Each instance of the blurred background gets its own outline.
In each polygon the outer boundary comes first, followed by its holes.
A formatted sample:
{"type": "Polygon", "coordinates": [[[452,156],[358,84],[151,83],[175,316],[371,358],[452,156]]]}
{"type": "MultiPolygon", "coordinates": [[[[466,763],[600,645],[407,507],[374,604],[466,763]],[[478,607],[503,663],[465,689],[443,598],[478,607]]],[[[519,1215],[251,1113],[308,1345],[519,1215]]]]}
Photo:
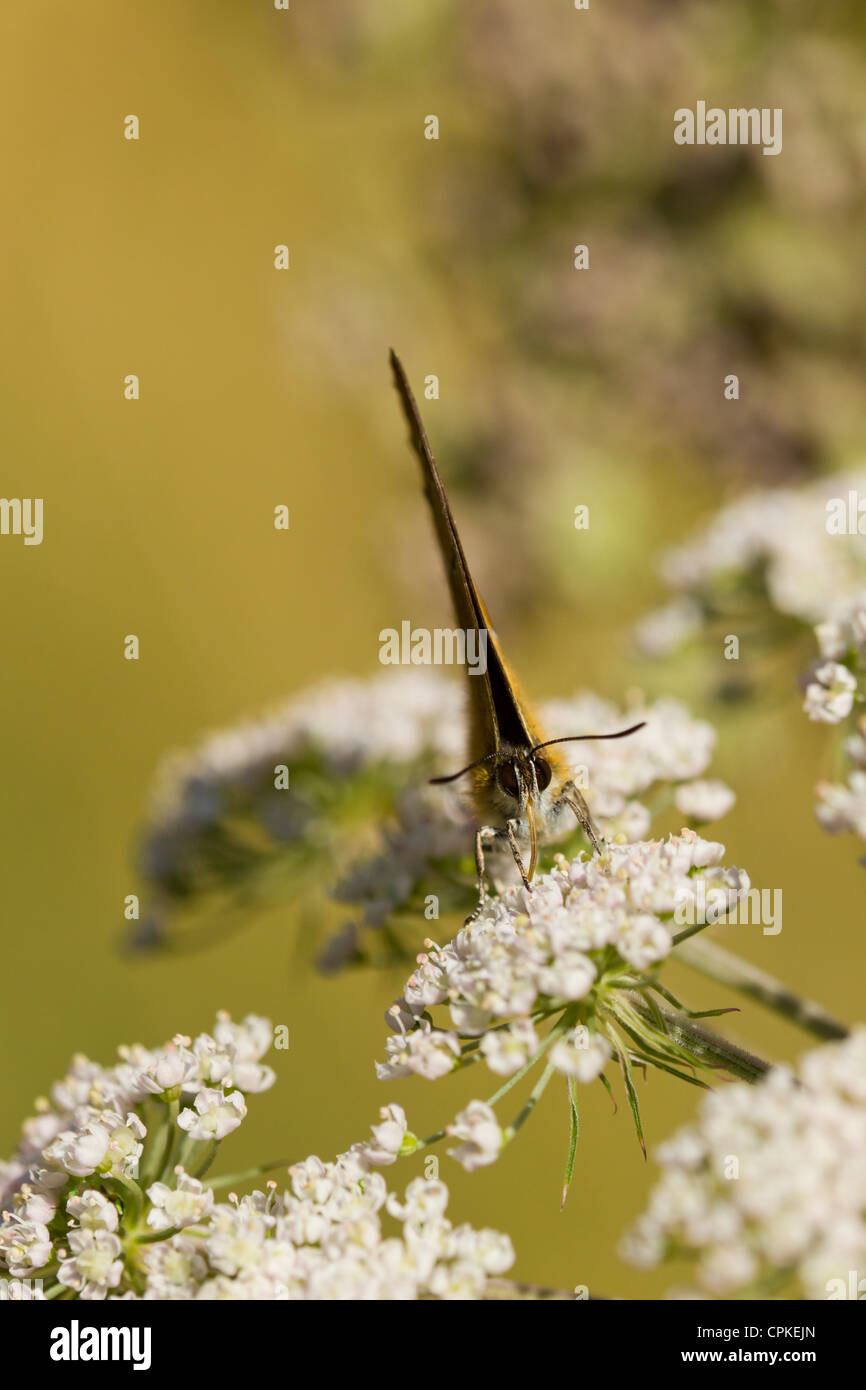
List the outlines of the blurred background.
{"type": "MultiPolygon", "coordinates": [[[[746,486],[806,480],[862,460],[866,426],[866,284],[862,272],[866,190],[866,13],[858,4],[629,2],[576,13],[565,1],[293,0],[290,12],[238,0],[62,7],[33,0],[2,14],[4,166],[3,496],[44,497],[44,544],[2,537],[4,986],[0,1041],[8,1061],[0,1118],[0,1149],[11,1150],[25,1114],[77,1050],[107,1062],[120,1041],[153,1043],[211,1026],[216,1008],[267,1014],[290,1028],[291,1047],[224,1162],[332,1155],[365,1135],[383,1102],[401,1101],[419,1134],[439,1127],[474,1091],[474,1077],[381,1086],[372,1073],[385,1033],[382,1016],[406,972],[317,976],[290,906],[257,915],[248,928],[200,955],[139,961],[120,957],[124,896],[139,889],[134,850],[153,770],[166,753],[327,676],[375,674],[381,627],[450,623],[444,586],[386,366],[389,345],[400,351],[417,391],[435,373],[441,394],[423,409],[477,577],[525,687],[535,696],[566,695],[584,685],[619,700],[629,687],[678,693],[720,729],[715,771],[738,791],[738,806],[717,832],[757,886],[784,889],[784,931],[774,938],[746,926],[732,947],[850,1021],[863,1015],[862,870],[849,840],[830,841],[813,823],[813,784],[824,772],[825,732],[803,719],[792,666],[775,665],[756,700],[719,706],[710,679],[641,663],[629,628],[663,593],[657,556],[746,486]],[[783,107],[784,149],[676,147],[672,112],[704,98],[716,105],[783,107]],[[725,374],[740,375],[740,401],[723,399],[725,374]],[[273,508],[290,506],[290,532],[274,531],[273,508]],[[577,243],[590,246],[590,270],[572,268],[577,243]],[[274,246],[290,246],[290,270],[274,270],[274,246]],[[124,377],[139,375],[141,399],[124,400],[124,377]],[[123,660],[123,639],[137,634],[140,661],[123,660]],[[126,115],[139,116],[141,139],[122,138],[126,115]],[[577,505],[590,507],[590,530],[574,530],[577,505]],[[439,140],[424,139],[426,116],[439,117],[439,140]]],[[[586,1098],[577,1173],[565,1214],[558,1213],[568,1117],[552,1095],[499,1165],[470,1177],[443,1159],[455,1218],[509,1230],[518,1251],[517,1277],[626,1297],[659,1296],[670,1279],[622,1267],[614,1247],[651,1181],[622,1106],[616,1117],[600,1088],[586,1098]]],[[[695,1092],[655,1074],[642,1101],[651,1146],[693,1112],[695,1092]]],[[[795,1056],[809,1042],[749,1005],[725,1030],[773,1059],[795,1056]]],[[[681,968],[670,980],[695,1008],[735,1002],[681,968]]]]}

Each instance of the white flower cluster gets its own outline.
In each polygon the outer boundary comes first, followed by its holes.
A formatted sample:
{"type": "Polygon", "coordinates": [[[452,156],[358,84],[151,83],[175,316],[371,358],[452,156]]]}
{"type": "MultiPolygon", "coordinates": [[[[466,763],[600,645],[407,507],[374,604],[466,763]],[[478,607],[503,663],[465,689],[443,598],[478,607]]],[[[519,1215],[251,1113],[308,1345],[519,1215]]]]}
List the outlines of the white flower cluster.
{"type": "Polygon", "coordinates": [[[371,680],[328,681],[291,699],[269,716],[245,722],[209,736],[190,752],[173,754],[158,771],[150,819],[142,837],[140,861],[149,888],[146,915],[129,931],[132,949],[152,948],[165,942],[175,910],[193,908],[215,891],[247,890],[264,876],[272,886],[275,865],[287,871],[321,862],[333,873],[372,817],[387,813],[398,790],[409,781],[423,782],[431,771],[462,756],[462,703],[460,687],[425,669],[384,673],[371,680]]]}
{"type": "Polygon", "coordinates": [[[657,788],[670,784],[683,788],[702,776],[711,760],[717,738],[714,728],[705,721],[693,718],[679,700],[664,697],[648,704],[638,699],[623,712],[612,702],[584,692],[570,700],[549,701],[542,707],[543,727],[551,731],[551,735],[615,732],[627,725],[644,719],[646,727],[624,739],[576,744],[572,757],[582,767],[584,790],[603,835],[609,838],[623,833],[629,841],[642,839],[650,828],[652,812],[642,799],[657,788]]]}
{"type": "Polygon", "coordinates": [[[839,601],[856,596],[866,582],[866,535],[841,535],[828,528],[828,504],[834,499],[847,499],[850,492],[866,495],[866,473],[855,472],[829,476],[799,488],[785,487],[753,492],[721,509],[694,539],[668,553],[661,564],[663,577],[676,596],[672,603],[645,620],[638,634],[645,651],[662,656],[698,627],[705,600],[724,593],[734,580],[760,578],[771,606],[808,624],[820,623],[839,601]]]}
{"type": "Polygon", "coordinates": [[[866,594],[862,594],[835,606],[815,629],[821,659],[812,670],[806,687],[804,710],[813,721],[834,724],[840,723],[851,714],[858,695],[858,671],[863,668],[866,655],[866,594]]]}
{"type": "Polygon", "coordinates": [[[387,1107],[370,1140],[327,1164],[313,1156],[289,1169],[290,1188],[278,1197],[273,1181],[265,1191],[220,1203],[199,1176],[210,1164],[216,1143],[238,1127],[247,1111],[243,1093],[263,1091],[275,1076],[260,1060],[274,1033],[268,1020],[249,1015],[240,1025],[220,1014],[212,1035],[202,1034],[193,1043],[180,1035],[162,1049],[122,1048],[118,1064],[106,1070],[80,1056],[25,1127],[17,1155],[0,1168],[0,1264],[14,1279],[42,1280],[42,1298],[64,1291],[80,1299],[352,1299],[479,1298],[489,1277],[500,1275],[514,1262],[512,1243],[497,1232],[453,1225],[445,1215],[449,1193],[442,1182],[414,1179],[400,1201],[374,1169],[414,1147],[400,1106],[387,1107]],[[398,1235],[383,1230],[383,1218],[394,1218],[398,1235]]]}
{"type": "Polygon", "coordinates": [[[424,668],[393,673],[387,672],[368,680],[326,681],[283,703],[269,715],[238,724],[205,737],[194,750],[172,754],[159,770],[153,794],[155,815],[162,820],[189,809],[194,796],[203,804],[207,788],[216,797],[222,787],[254,782],[260,772],[273,769],[274,762],[294,762],[313,750],[321,757],[325,770],[335,777],[349,776],[360,767],[382,762],[408,763],[432,753],[461,757],[462,701],[459,686],[424,668]]]}
{"type": "Polygon", "coordinates": [[[858,1298],[858,1282],[866,1276],[866,1028],[860,1028],[843,1042],[825,1045],[803,1056],[796,1072],[776,1068],[754,1087],[737,1083],[704,1097],[698,1123],[682,1130],[658,1152],[664,1172],[645,1212],[623,1244],[623,1255],[634,1263],[650,1268],[669,1256],[693,1260],[697,1296],[763,1297],[788,1287],[796,1299],[858,1298]]]}
{"type": "Polygon", "coordinates": [[[838,663],[827,661],[815,667],[807,687],[804,702],[804,710],[812,721],[836,724],[846,718],[852,711],[858,682],[848,668],[838,663]]]}
{"type": "MultiPolygon", "coordinates": [[[[490,900],[478,916],[444,947],[432,945],[420,957],[400,1003],[400,1031],[388,1042],[389,1062],[379,1069],[383,1079],[427,1070],[424,1060],[434,1045],[437,1030],[425,1030],[422,1015],[432,1007],[447,1003],[454,1028],[460,1035],[479,1036],[504,1019],[524,1020],[549,999],[578,1000],[589,995],[600,976],[600,963],[610,947],[632,971],[644,972],[663,959],[671,949],[670,919],[677,908],[697,901],[699,889],[721,903],[720,892],[730,907],[749,887],[748,877],[742,870],[721,867],[724,845],[704,840],[691,830],[665,840],[608,846],[602,855],[565,862],[535,880],[532,891],[517,886],[490,900]]],[[[522,1030],[519,1066],[530,1053],[534,1037],[522,1030]]],[[[492,1051],[512,1046],[513,1040],[487,1044],[492,1051]]]]}
{"type": "Polygon", "coordinates": [[[815,630],[821,660],[813,667],[806,685],[804,710],[812,721],[836,725],[850,718],[849,731],[841,741],[841,754],[851,764],[844,782],[818,782],[816,814],[821,827],[833,834],[850,832],[866,840],[866,717],[855,708],[863,703],[862,677],[866,667],[866,593],[860,593],[852,599],[834,606],[815,630]]]}
{"type": "Polygon", "coordinates": [[[851,833],[866,841],[866,771],[861,768],[850,772],[844,785],[822,781],[818,783],[817,790],[819,800],[816,809],[817,818],[823,829],[832,834],[851,833]]]}
{"type": "Polygon", "coordinates": [[[132,1278],[130,1256],[139,1233],[196,1221],[209,1211],[213,1196],[183,1168],[209,1162],[215,1143],[237,1128],[246,1114],[245,1094],[260,1092],[272,1085],[275,1073],[260,1060],[274,1036],[269,1021],[250,1015],[239,1025],[221,1013],[211,1034],[200,1034],[194,1041],[179,1035],[161,1049],[121,1048],[119,1062],[109,1069],[76,1055],[67,1074],[39,1104],[36,1116],[25,1123],[17,1154],[0,1168],[0,1262],[13,1277],[45,1277],[85,1298],[103,1298],[132,1278]]]}
{"type": "MultiPolygon", "coordinates": [[[[395,1034],[386,1042],[386,1061],[377,1065],[377,1074],[384,1080],[415,1074],[434,1080],[462,1064],[461,1038],[470,1040],[468,1058],[477,1046],[489,1069],[500,1075],[513,1075],[540,1051],[534,1023],[581,1000],[584,1017],[551,1047],[550,1060],[555,1069],[584,1083],[596,1078],[613,1052],[606,1038],[606,1019],[615,1017],[625,977],[639,990],[643,976],[666,957],[672,948],[671,920],[675,911],[700,913],[699,900],[732,906],[750,887],[745,872],[720,865],[725,848],[687,829],[665,841],[609,845],[601,855],[560,862],[555,870],[536,879],[531,892],[515,886],[494,899],[443,948],[429,942],[399,1001],[387,1015],[395,1034]],[[434,1025],[429,1011],[443,1005],[448,1007],[451,1027],[434,1025]]],[[[493,1161],[503,1137],[491,1109],[476,1100],[450,1130],[466,1142],[453,1155],[470,1167],[493,1161]]]]}
{"type": "MultiPolygon", "coordinates": [[[[732,594],[742,619],[745,604],[761,605],[813,628],[820,656],[802,679],[805,714],[814,722],[836,726],[851,717],[857,725],[842,747],[853,767],[843,782],[819,782],[816,811],[819,824],[830,833],[852,832],[866,839],[866,720],[856,710],[863,701],[862,675],[866,667],[866,536],[861,529],[860,497],[866,495],[866,472],[832,475],[800,488],[771,489],[753,493],[722,509],[696,539],[666,555],[662,572],[675,597],[638,626],[638,643],[649,655],[666,655],[700,630],[706,614],[725,614],[732,594]]],[[[727,619],[736,632],[736,619],[727,619]]]]}
{"type": "Polygon", "coordinates": [[[388,1191],[382,1175],[369,1170],[362,1158],[350,1152],[327,1164],[314,1156],[290,1168],[291,1188],[280,1197],[256,1193],[234,1205],[217,1206],[197,1247],[212,1274],[196,1288],[185,1281],[180,1297],[232,1299],[357,1300],[477,1299],[483,1296],[488,1277],[502,1275],[513,1264],[514,1252],[509,1238],[492,1230],[453,1225],[446,1215],[449,1191],[441,1181],[416,1178],[408,1184],[403,1200],[388,1191]],[[382,1227],[386,1216],[396,1221],[398,1234],[388,1235],[382,1227]]]}

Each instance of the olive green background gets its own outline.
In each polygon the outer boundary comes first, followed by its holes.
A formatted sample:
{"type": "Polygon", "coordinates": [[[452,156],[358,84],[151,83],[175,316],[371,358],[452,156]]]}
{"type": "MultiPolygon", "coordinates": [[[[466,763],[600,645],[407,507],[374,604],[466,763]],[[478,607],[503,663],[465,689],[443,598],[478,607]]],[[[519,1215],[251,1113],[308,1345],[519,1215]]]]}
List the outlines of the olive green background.
{"type": "MultiPolygon", "coordinates": [[[[379,1085],[372,1072],[386,1032],[381,1015],[401,986],[398,974],[318,978],[290,907],[269,912],[214,950],[173,960],[125,961],[118,952],[124,896],[139,887],[132,858],[150,779],[162,755],[327,675],[376,673],[379,630],[403,619],[443,626],[448,605],[387,371],[386,348],[396,346],[416,383],[436,371],[442,398],[424,407],[435,446],[476,391],[497,392],[493,350],[502,329],[482,293],[473,301],[426,252],[436,235],[435,206],[424,202],[431,162],[449,160],[449,130],[471,137],[479,94],[460,83],[441,24],[410,5],[395,38],[387,6],[375,12],[391,58],[373,42],[360,62],[339,51],[347,15],[329,5],[316,35],[300,0],[287,15],[260,4],[28,4],[7,7],[2,23],[4,167],[3,495],[45,498],[43,546],[1,539],[2,627],[3,1090],[0,1147],[8,1152],[32,1103],[78,1050],[108,1062],[120,1041],[153,1043],[210,1026],[216,1008],[264,1013],[290,1028],[291,1050],[275,1055],[277,1086],[250,1102],[250,1118],[220,1160],[225,1170],[264,1158],[330,1157],[364,1135],[385,1100],[401,1101],[420,1134],[448,1120],[477,1089],[477,1077],[379,1085]],[[291,507],[289,534],[272,529],[275,504],[291,507]],[[140,375],[141,400],[123,401],[125,374],[140,375]],[[291,270],[273,270],[273,247],[291,246],[291,270]],[[123,116],[140,116],[141,140],[123,140],[123,116]],[[427,113],[440,114],[441,140],[422,139],[427,113]],[[122,659],[125,634],[140,636],[141,660],[122,659]]],[[[572,462],[553,484],[530,469],[521,487],[571,583],[525,611],[497,595],[497,564],[520,579],[521,551],[501,556],[476,504],[466,546],[477,537],[480,582],[526,688],[540,697],[588,686],[618,698],[633,684],[664,690],[664,675],[640,666],[625,641],[628,625],[662,594],[653,558],[721,500],[726,485],[697,458],[659,456],[649,470],[628,457],[629,397],[622,398],[618,455],[585,437],[575,376],[575,412],[560,447],[572,462]],[[574,532],[573,506],[590,504],[591,531],[574,532]]],[[[777,938],[735,928],[742,953],[850,1020],[863,1014],[862,874],[854,842],[822,836],[812,818],[812,785],[826,770],[827,733],[802,717],[792,672],[782,662],[758,706],[723,714],[715,770],[737,788],[738,805],[717,832],[757,886],[784,889],[784,929],[777,938]]],[[[651,1181],[623,1106],[616,1115],[599,1087],[586,1096],[576,1178],[564,1215],[558,1197],[568,1135],[565,1097],[554,1093],[496,1167],[468,1177],[443,1158],[455,1218],[509,1230],[518,1251],[518,1277],[620,1296],[658,1296],[670,1281],[620,1266],[614,1247],[651,1181]]],[[[651,1145],[692,1113],[697,1092],[656,1074],[644,1087],[644,1118],[651,1145]]],[[[803,1044],[794,1030],[747,1006],[724,1029],[772,1058],[793,1057],[803,1044]]],[[[680,968],[670,976],[698,1008],[732,1001],[680,968]]],[[[705,687],[679,688],[698,707],[705,687]]],[[[443,474],[455,476],[440,441],[443,474]]]]}

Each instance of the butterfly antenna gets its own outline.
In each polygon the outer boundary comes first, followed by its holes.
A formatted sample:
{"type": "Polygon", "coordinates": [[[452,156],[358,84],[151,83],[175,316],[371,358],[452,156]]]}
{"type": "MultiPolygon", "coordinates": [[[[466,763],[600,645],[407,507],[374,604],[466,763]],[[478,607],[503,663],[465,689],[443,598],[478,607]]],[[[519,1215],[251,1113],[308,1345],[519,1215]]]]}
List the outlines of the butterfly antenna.
{"type": "Polygon", "coordinates": [[[571,741],[602,740],[617,739],[625,737],[638,731],[646,725],[646,721],[642,721],[623,730],[613,733],[590,735],[568,736],[549,740],[537,745],[532,749],[533,753],[552,745],[571,741]]]}
{"type": "Polygon", "coordinates": [[[456,773],[429,779],[430,785],[448,783],[457,779],[465,774],[465,773],[494,759],[498,756],[496,753],[491,753],[471,763],[456,773]]]}

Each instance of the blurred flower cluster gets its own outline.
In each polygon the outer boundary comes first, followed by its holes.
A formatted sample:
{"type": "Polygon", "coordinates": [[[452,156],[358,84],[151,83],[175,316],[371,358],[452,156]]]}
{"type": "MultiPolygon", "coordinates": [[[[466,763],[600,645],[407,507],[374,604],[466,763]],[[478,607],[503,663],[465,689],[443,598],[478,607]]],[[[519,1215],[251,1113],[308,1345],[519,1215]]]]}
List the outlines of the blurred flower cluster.
{"type": "Polygon", "coordinates": [[[275,1181],[245,1197],[218,1201],[215,1193],[227,1180],[203,1180],[221,1142],[246,1116],[246,1095],[269,1088],[275,1073],[260,1061],[274,1034],[270,1021],[251,1015],[238,1025],[222,1013],[212,1033],[191,1040],[180,1035],[160,1049],[121,1048],[119,1063],[108,1069],[79,1056],[24,1128],[17,1154],[0,1168],[0,1265],[15,1280],[30,1280],[34,1297],[97,1299],[352,1299],[479,1298],[490,1275],[502,1275],[515,1258],[508,1237],[447,1220],[448,1190],[442,1182],[417,1177],[399,1199],[372,1166],[395,1160],[407,1128],[401,1110],[394,1106],[369,1140],[327,1164],[313,1156],[289,1168],[290,1187],[280,1195],[275,1181]],[[394,1219],[395,1235],[383,1228],[386,1217],[394,1219]]]}
{"type": "Polygon", "coordinates": [[[852,471],[830,475],[807,485],[756,490],[722,508],[692,539],[667,553],[661,561],[661,574],[673,594],[672,604],[645,620],[637,635],[647,655],[665,656],[710,622],[742,623],[728,629],[735,634],[748,633],[756,620],[776,618],[782,632],[795,632],[825,621],[866,586],[866,533],[840,533],[827,524],[834,501],[847,499],[850,493],[866,495],[866,471],[852,471]]]}
{"type": "Polygon", "coordinates": [[[691,1262],[695,1286],[677,1291],[680,1297],[767,1298],[783,1291],[792,1298],[828,1299],[862,1298],[866,1265],[866,1029],[860,1028],[844,1042],[825,1045],[803,1056],[796,1071],[775,1068],[754,1087],[733,1084],[703,1099],[697,1123],[683,1129],[658,1151],[663,1173],[646,1210],[624,1242],[623,1255],[647,1268],[667,1259],[691,1262]]]}
{"type": "Polygon", "coordinates": [[[149,820],[142,837],[139,863],[148,888],[145,918],[132,924],[131,945],[144,949],[172,942],[171,932],[180,909],[266,901],[298,886],[299,871],[320,871],[335,877],[342,863],[370,838],[370,824],[390,814],[396,798],[408,783],[421,782],[438,760],[462,755],[460,690],[422,670],[394,679],[385,674],[369,681],[348,680],[315,686],[262,719],[243,722],[205,738],[191,751],[170,756],[158,773],[149,820]]]}
{"type": "MultiPolygon", "coordinates": [[[[327,684],[297,697],[268,719],[241,725],[208,738],[189,754],[172,757],[160,775],[151,822],[144,836],[142,860],[147,887],[145,919],[134,924],[134,941],[141,946],[175,943],[184,908],[217,908],[228,901],[247,904],[324,876],[336,901],[352,904],[355,914],[326,946],[319,962],[327,970],[364,957],[374,944],[368,930],[376,931],[378,951],[405,952],[397,932],[401,922],[414,924],[433,898],[437,916],[450,908],[465,910],[474,893],[472,849],[475,821],[464,790],[457,786],[429,787],[428,778],[452,771],[465,757],[465,723],[460,687],[434,673],[419,671],[327,684]]],[[[681,815],[695,824],[716,819],[730,808],[734,795],[721,783],[704,780],[716,739],[711,725],[695,719],[676,700],[634,701],[624,713],[609,701],[587,694],[541,706],[543,725],[555,731],[604,733],[622,727],[622,720],[646,719],[646,727],[628,740],[581,744],[580,780],[603,835],[633,841],[647,835],[654,815],[673,798],[681,815]]],[[[583,843],[575,824],[569,840],[583,843]]]]}
{"type": "MultiPolygon", "coordinates": [[[[533,1105],[554,1073],[585,1085],[599,1077],[613,1058],[620,1067],[640,1137],[640,1121],[631,1077],[633,1065],[653,1066],[689,1081],[704,1058],[690,1051],[685,1037],[674,1025],[685,1014],[662,1014],[655,998],[679,1004],[658,981],[658,966],[674,948],[675,920],[700,921],[701,903],[714,900],[721,915],[750,889],[745,872],[721,866],[724,848],[687,829],[667,840],[608,846],[601,855],[569,861],[559,855],[555,870],[536,879],[531,892],[522,887],[509,889],[492,901],[443,948],[429,940],[403,995],[386,1016],[394,1032],[386,1047],[386,1061],[376,1068],[382,1080],[414,1074],[433,1080],[482,1060],[496,1076],[512,1078],[497,1093],[497,1100],[544,1058],[547,1066],[533,1095],[533,1105]],[[441,1007],[447,1018],[437,1021],[432,1011],[441,1007]]],[[[462,1142],[451,1153],[469,1170],[492,1162],[522,1122],[501,1126],[490,1102],[474,1100],[448,1131],[462,1142]]]]}
{"type": "Polygon", "coordinates": [[[843,780],[823,780],[818,783],[817,817],[823,828],[833,834],[849,832],[866,841],[866,717],[862,711],[866,695],[866,593],[865,589],[857,598],[834,605],[815,630],[821,658],[811,667],[806,684],[804,708],[809,717],[816,722],[841,725],[841,740],[837,749],[837,758],[843,780]]]}
{"type": "Polygon", "coordinates": [[[863,713],[863,677],[866,670],[866,535],[860,529],[859,499],[866,495],[866,472],[839,473],[798,488],[780,488],[754,492],[722,509],[694,539],[670,552],[663,560],[663,574],[674,594],[671,602],[642,621],[636,636],[645,654],[666,657],[697,637],[714,648],[717,668],[723,664],[726,644],[736,637],[745,664],[776,648],[783,651],[800,671],[804,713],[815,723],[840,726],[833,750],[834,775],[817,783],[817,819],[829,833],[851,832],[866,840],[866,724],[863,713]]]}

